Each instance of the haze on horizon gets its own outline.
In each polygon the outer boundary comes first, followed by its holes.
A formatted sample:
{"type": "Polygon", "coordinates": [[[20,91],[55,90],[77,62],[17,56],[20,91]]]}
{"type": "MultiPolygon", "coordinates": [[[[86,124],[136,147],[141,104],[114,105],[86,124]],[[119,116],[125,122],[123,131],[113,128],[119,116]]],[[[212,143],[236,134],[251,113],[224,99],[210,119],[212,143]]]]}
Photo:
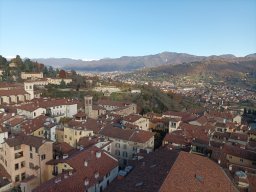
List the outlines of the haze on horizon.
{"type": "Polygon", "coordinates": [[[208,1],[200,0],[193,1],[185,0],[168,1],[166,0],[156,1],[136,0],[126,1],[109,0],[108,2],[101,0],[89,1],[77,0],[73,1],[67,0],[40,0],[36,1],[30,0],[0,0],[0,55],[7,57],[14,56],[18,54],[23,57],[36,58],[48,58],[52,57],[61,58],[68,58],[88,60],[106,58],[106,57],[115,58],[123,56],[139,56],[159,53],[165,51],[185,53],[206,56],[212,55],[231,54],[238,56],[243,56],[256,52],[256,1],[252,0],[235,0],[231,1],[213,0],[208,1]]]}

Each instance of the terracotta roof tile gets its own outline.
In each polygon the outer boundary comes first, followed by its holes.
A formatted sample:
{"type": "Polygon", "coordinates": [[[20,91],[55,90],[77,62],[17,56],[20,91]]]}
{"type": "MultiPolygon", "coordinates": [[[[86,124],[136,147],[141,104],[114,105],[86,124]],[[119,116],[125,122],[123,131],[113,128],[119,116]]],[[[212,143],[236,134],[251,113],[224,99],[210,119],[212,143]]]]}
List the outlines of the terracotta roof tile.
{"type": "Polygon", "coordinates": [[[131,114],[122,118],[124,119],[122,120],[133,123],[140,119],[140,118],[144,118],[143,117],[137,114],[131,114]]]}
{"type": "Polygon", "coordinates": [[[11,147],[12,147],[23,144],[28,145],[34,146],[34,147],[38,148],[43,144],[47,141],[46,140],[42,138],[30,135],[26,135],[21,133],[21,134],[18,135],[13,138],[9,138],[5,139],[5,142],[11,147]]]}
{"type": "Polygon", "coordinates": [[[97,143],[98,143],[99,139],[98,137],[81,137],[78,142],[79,147],[80,146],[83,146],[85,148],[92,146],[97,143]]]}
{"type": "Polygon", "coordinates": [[[61,192],[65,191],[84,192],[85,188],[84,183],[87,178],[89,182],[89,186],[94,186],[97,181],[95,178],[95,173],[98,172],[99,174],[99,180],[103,177],[113,169],[118,166],[118,161],[105,152],[94,146],[86,150],[79,151],[66,159],[63,159],[62,162],[64,162],[71,166],[73,169],[72,175],[68,175],[64,180],[63,176],[56,176],[62,180],[56,184],[55,182],[56,177],[44,183],[32,191],[37,192],[46,192],[44,191],[53,192],[61,192]],[[101,153],[101,157],[97,159],[96,155],[97,151],[101,153]],[[86,166],[84,165],[84,161],[87,161],[88,165],[86,166]]]}
{"type": "Polygon", "coordinates": [[[255,161],[256,157],[256,152],[249,150],[243,149],[239,147],[233,145],[227,144],[225,144],[222,149],[222,152],[226,153],[224,154],[229,154],[234,156],[246,159],[253,161],[255,161]]]}
{"type": "Polygon", "coordinates": [[[109,126],[105,126],[99,133],[100,134],[108,137],[121,139],[123,140],[136,142],[140,143],[144,143],[148,141],[150,138],[154,137],[154,133],[148,131],[140,130],[128,129],[124,129],[116,127],[111,126],[113,125],[107,125],[109,126]]]}
{"type": "Polygon", "coordinates": [[[88,118],[84,121],[78,121],[72,120],[67,123],[67,127],[75,129],[80,129],[93,131],[96,135],[99,132],[103,125],[98,121],[94,119],[88,118]]]}
{"type": "Polygon", "coordinates": [[[9,126],[13,127],[20,124],[25,121],[24,117],[18,116],[16,116],[7,121],[8,125],[11,125],[9,126]]]}
{"type": "Polygon", "coordinates": [[[53,146],[53,150],[56,152],[64,154],[68,154],[75,149],[76,148],[74,148],[67,143],[65,142],[61,142],[57,143],[54,143],[53,146]]]}
{"type": "Polygon", "coordinates": [[[162,192],[177,191],[181,192],[196,191],[218,192],[237,191],[235,187],[234,187],[232,183],[222,169],[215,163],[206,157],[184,152],[180,152],[180,153],[159,191],[162,192]]]}
{"type": "Polygon", "coordinates": [[[17,88],[17,89],[4,90],[0,90],[0,96],[8,96],[15,95],[15,96],[19,95],[23,95],[28,94],[24,89],[17,88]]]}
{"type": "Polygon", "coordinates": [[[127,106],[131,104],[131,102],[115,101],[109,100],[105,100],[101,99],[103,100],[98,100],[98,105],[103,106],[105,105],[110,106],[123,107],[127,106]]]}
{"type": "Polygon", "coordinates": [[[107,188],[106,192],[154,192],[158,191],[165,179],[179,154],[178,151],[173,150],[169,150],[165,148],[161,148],[148,154],[142,159],[137,162],[133,163],[134,167],[132,171],[122,180],[116,180],[107,188]]]}
{"type": "Polygon", "coordinates": [[[247,134],[239,133],[231,133],[230,138],[230,139],[244,141],[245,143],[248,139],[248,138],[247,134]]]}
{"type": "Polygon", "coordinates": [[[21,124],[21,130],[26,134],[30,134],[39,129],[40,128],[44,127],[44,123],[46,123],[46,120],[49,119],[49,118],[43,115],[38,116],[37,118],[28,120],[25,122],[21,124]]]}

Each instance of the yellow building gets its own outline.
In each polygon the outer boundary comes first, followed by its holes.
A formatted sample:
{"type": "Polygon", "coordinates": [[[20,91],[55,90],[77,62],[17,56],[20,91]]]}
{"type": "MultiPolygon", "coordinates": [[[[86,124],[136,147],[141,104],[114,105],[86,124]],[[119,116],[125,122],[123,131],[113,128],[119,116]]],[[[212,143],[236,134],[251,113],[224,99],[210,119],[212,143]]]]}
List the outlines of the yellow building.
{"type": "MultiPolygon", "coordinates": [[[[92,136],[95,134],[98,134],[103,125],[98,121],[94,119],[88,118],[86,120],[82,121],[77,121],[73,120],[68,123],[68,124],[64,126],[63,135],[63,141],[74,147],[77,147],[77,144],[79,140],[81,137],[92,136]]],[[[61,142],[62,140],[61,141],[62,134],[60,130],[58,130],[57,139],[58,142],[61,142]]]]}
{"type": "Polygon", "coordinates": [[[34,177],[35,185],[36,186],[48,180],[49,179],[47,173],[46,166],[46,162],[53,158],[52,141],[47,141],[42,138],[28,135],[20,134],[15,137],[6,139],[1,148],[0,153],[0,163],[11,177],[11,179],[14,185],[18,184],[22,181],[32,176],[34,177]]]}
{"type": "Polygon", "coordinates": [[[78,142],[81,137],[90,136],[94,135],[92,130],[88,130],[81,127],[64,127],[64,142],[65,142],[72,146],[72,147],[76,147],[78,142]]]}

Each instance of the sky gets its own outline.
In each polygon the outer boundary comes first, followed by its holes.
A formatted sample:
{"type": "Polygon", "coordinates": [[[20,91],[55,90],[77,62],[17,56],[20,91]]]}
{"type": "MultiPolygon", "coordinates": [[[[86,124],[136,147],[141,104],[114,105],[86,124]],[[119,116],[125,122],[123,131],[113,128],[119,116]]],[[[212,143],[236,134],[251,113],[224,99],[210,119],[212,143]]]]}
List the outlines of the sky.
{"type": "Polygon", "coordinates": [[[231,54],[238,56],[243,56],[256,52],[256,0],[0,0],[0,55],[7,57],[12,57],[18,54],[22,57],[37,58],[47,58],[51,57],[62,58],[70,58],[88,60],[106,58],[115,58],[123,56],[136,56],[154,54],[166,51],[192,54],[206,56],[210,55],[231,54]]]}

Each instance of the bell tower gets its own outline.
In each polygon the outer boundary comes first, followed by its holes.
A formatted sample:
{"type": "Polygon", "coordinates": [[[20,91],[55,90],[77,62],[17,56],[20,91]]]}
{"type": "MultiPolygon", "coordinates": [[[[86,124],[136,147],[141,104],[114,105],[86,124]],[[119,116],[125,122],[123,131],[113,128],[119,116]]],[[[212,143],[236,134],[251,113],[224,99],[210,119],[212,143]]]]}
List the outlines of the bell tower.
{"type": "Polygon", "coordinates": [[[29,93],[30,95],[30,100],[34,99],[34,84],[29,82],[25,82],[24,85],[24,87],[25,91],[29,93]]]}
{"type": "Polygon", "coordinates": [[[91,116],[92,108],[92,101],[93,97],[91,96],[84,96],[85,108],[85,113],[89,118],[91,116]]]}

